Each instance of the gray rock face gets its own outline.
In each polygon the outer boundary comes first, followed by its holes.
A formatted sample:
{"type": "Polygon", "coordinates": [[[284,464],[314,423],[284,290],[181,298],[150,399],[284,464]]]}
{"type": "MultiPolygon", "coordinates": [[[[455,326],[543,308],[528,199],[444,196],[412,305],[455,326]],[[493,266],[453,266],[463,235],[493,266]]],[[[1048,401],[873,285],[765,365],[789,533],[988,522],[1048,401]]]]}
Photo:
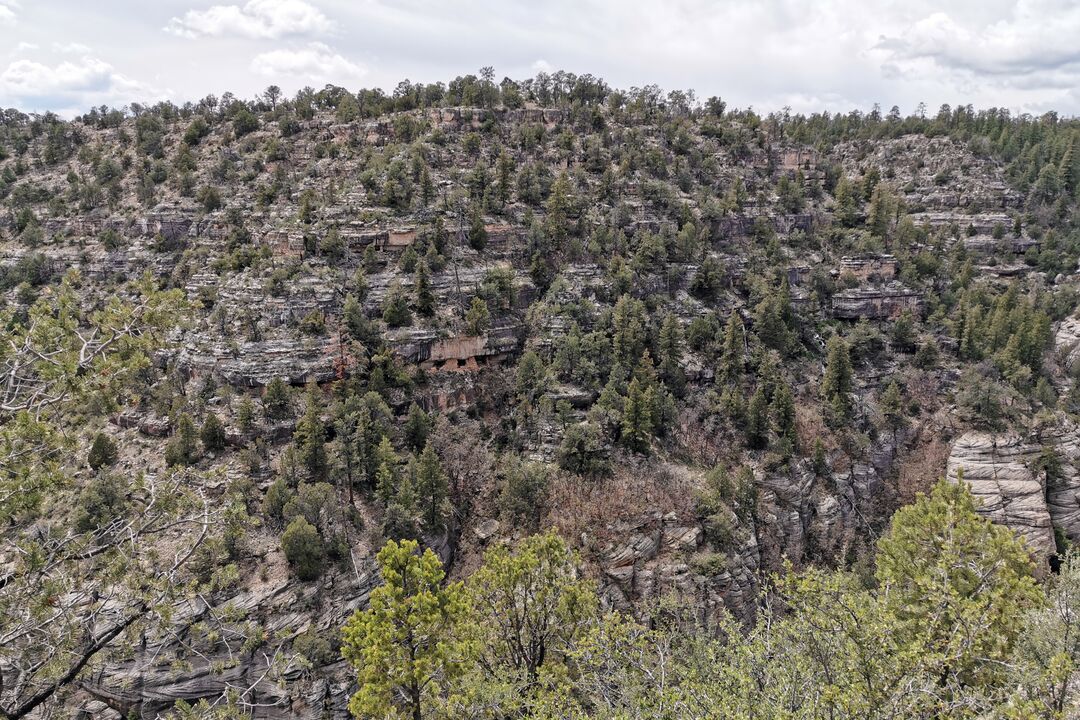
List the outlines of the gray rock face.
{"type": "Polygon", "coordinates": [[[961,477],[981,504],[980,512],[994,522],[1011,528],[1024,539],[1035,558],[1041,570],[1045,571],[1047,560],[1055,550],[1052,517],[1047,503],[1045,477],[1033,471],[1041,451],[1040,447],[1014,434],[1000,435],[972,431],[964,434],[955,441],[947,463],[947,476],[950,482],[957,482],[961,477]]]}
{"type": "Polygon", "coordinates": [[[1054,467],[1046,474],[1046,502],[1055,527],[1059,528],[1070,541],[1080,541],[1080,428],[1070,422],[1063,422],[1042,434],[1041,441],[1044,447],[1053,451],[1054,467]]]}
{"type": "Polygon", "coordinates": [[[307,627],[327,634],[342,626],[355,610],[364,606],[378,579],[371,567],[358,580],[347,573],[334,577],[332,592],[320,593],[315,585],[283,580],[257,590],[244,590],[218,601],[190,600],[175,607],[171,634],[147,639],[126,662],[109,663],[81,684],[82,691],[106,704],[112,712],[102,709],[101,717],[156,718],[179,698],[193,702],[203,698],[215,699],[228,690],[248,691],[246,697],[252,717],[261,720],[297,718],[304,720],[344,720],[350,717],[346,704],[355,687],[352,670],[343,660],[320,668],[309,668],[297,662],[290,642],[307,627]],[[242,651],[226,642],[207,642],[198,622],[223,613],[242,614],[249,620],[261,623],[271,641],[253,651],[242,651]],[[273,671],[267,672],[269,658],[275,658],[273,671]]]}
{"type": "Polygon", "coordinates": [[[1072,370],[1080,359],[1080,318],[1071,317],[1062,321],[1055,336],[1054,344],[1067,367],[1072,370]]]}
{"type": "Polygon", "coordinates": [[[884,319],[895,318],[905,311],[918,313],[922,301],[919,293],[904,286],[897,282],[875,287],[854,288],[836,293],[832,299],[832,312],[836,318],[849,320],[868,319],[884,319]]]}
{"type": "Polygon", "coordinates": [[[300,384],[314,378],[317,383],[335,378],[335,364],[338,360],[339,343],[336,337],[305,338],[281,337],[273,340],[237,343],[231,346],[223,343],[197,345],[192,343],[182,348],[178,355],[179,366],[200,374],[211,374],[232,385],[253,387],[265,385],[275,378],[282,378],[294,384],[300,384]]]}

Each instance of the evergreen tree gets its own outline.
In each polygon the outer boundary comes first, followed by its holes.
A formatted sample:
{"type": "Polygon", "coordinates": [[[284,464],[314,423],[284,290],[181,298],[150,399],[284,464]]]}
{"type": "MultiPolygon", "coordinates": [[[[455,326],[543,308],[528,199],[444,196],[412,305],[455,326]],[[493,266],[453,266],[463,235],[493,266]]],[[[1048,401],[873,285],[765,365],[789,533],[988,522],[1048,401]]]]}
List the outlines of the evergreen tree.
{"type": "Polygon", "coordinates": [[[845,227],[855,227],[860,203],[855,190],[850,182],[846,177],[842,177],[837,183],[834,194],[835,202],[834,215],[839,223],[845,227]]]}
{"type": "Polygon", "coordinates": [[[399,469],[400,459],[394,449],[389,437],[383,435],[375,451],[376,472],[375,477],[375,487],[377,495],[384,505],[388,505],[398,492],[399,480],[399,469]]]}
{"type": "Polygon", "coordinates": [[[483,335],[491,326],[491,316],[486,302],[481,297],[473,297],[469,308],[465,315],[466,330],[467,334],[475,336],[483,335]]]}
{"type": "Polygon", "coordinates": [[[325,426],[320,416],[320,404],[313,384],[309,389],[305,413],[297,423],[293,437],[293,441],[297,449],[299,459],[311,478],[318,479],[324,478],[327,470],[326,437],[325,426]]]}
{"type": "Polygon", "coordinates": [[[881,184],[877,184],[872,193],[868,213],[867,224],[871,233],[876,237],[884,238],[889,237],[892,219],[895,214],[894,200],[887,187],[881,184]]]}
{"type": "Polygon", "coordinates": [[[774,426],[779,437],[789,446],[791,451],[795,451],[797,442],[795,405],[794,398],[791,388],[786,382],[779,382],[773,397],[771,409],[774,426]]]}
{"type": "Polygon", "coordinates": [[[957,483],[939,482],[929,495],[920,495],[914,503],[895,512],[888,532],[878,543],[876,580],[885,591],[885,609],[895,626],[895,639],[910,651],[913,662],[927,665],[926,672],[938,680],[946,700],[964,686],[975,687],[991,685],[1002,680],[1011,649],[1023,627],[1015,619],[1040,603],[1040,594],[1033,577],[1033,565],[1028,551],[1009,528],[994,524],[977,513],[975,502],[960,476],[957,483]]]}
{"type": "Polygon", "coordinates": [[[653,429],[653,418],[649,398],[636,377],[629,384],[623,408],[621,439],[626,446],[637,452],[646,453],[649,447],[653,429]]]}
{"type": "Polygon", "coordinates": [[[897,383],[894,379],[887,387],[882,395],[880,403],[882,415],[886,425],[892,433],[895,441],[896,434],[906,423],[906,417],[904,413],[901,392],[897,383]]]}
{"type": "Polygon", "coordinates": [[[659,340],[659,346],[661,362],[660,369],[660,376],[675,396],[680,397],[684,394],[686,387],[686,378],[681,364],[682,352],[682,333],[678,320],[673,314],[669,314],[662,325],[659,340]]]}
{"type": "Polygon", "coordinates": [[[901,352],[912,352],[915,348],[916,343],[914,325],[914,319],[910,311],[904,311],[902,312],[893,325],[891,333],[891,341],[894,348],[901,352]]]}
{"type": "Polygon", "coordinates": [[[434,709],[453,682],[462,674],[474,655],[473,644],[465,639],[478,631],[469,624],[467,596],[461,583],[443,585],[445,573],[437,556],[429,548],[421,554],[415,541],[407,540],[400,543],[389,541],[377,556],[383,583],[371,592],[367,609],[357,611],[344,628],[342,654],[356,669],[358,691],[350,698],[349,709],[356,718],[390,718],[405,717],[417,720],[439,717],[434,709]]]}
{"type": "Polygon", "coordinates": [[[414,287],[416,308],[418,313],[423,317],[432,317],[435,313],[435,297],[431,290],[430,273],[428,265],[425,261],[421,260],[418,264],[416,270],[414,287]]]}
{"type": "Polygon", "coordinates": [[[115,442],[107,435],[101,432],[97,432],[94,437],[87,458],[87,462],[90,468],[96,471],[104,467],[110,466],[116,463],[118,459],[118,450],[115,442]]]}
{"type": "Polygon", "coordinates": [[[542,667],[565,663],[597,614],[599,603],[591,582],[579,576],[577,555],[553,532],[526,538],[512,553],[506,546],[497,545],[485,554],[482,566],[468,581],[468,589],[476,609],[476,624],[483,637],[481,663],[497,679],[521,679],[523,692],[528,693],[537,682],[542,667]]]}
{"type": "Polygon", "coordinates": [[[445,515],[444,506],[447,500],[448,486],[446,475],[432,447],[428,445],[415,463],[413,483],[422,512],[424,528],[427,533],[432,534],[442,529],[445,515]]]}
{"type": "Polygon", "coordinates": [[[742,377],[744,368],[745,342],[745,333],[741,319],[736,311],[732,310],[725,329],[718,372],[718,380],[727,385],[738,384],[742,377]]]}
{"type": "Polygon", "coordinates": [[[479,203],[474,203],[470,212],[470,219],[468,233],[467,237],[469,246],[478,252],[483,251],[487,244],[488,236],[481,210],[479,203]]]}
{"type": "Polygon", "coordinates": [[[833,415],[835,421],[841,422],[849,418],[852,408],[850,395],[853,391],[853,373],[849,348],[846,342],[838,335],[833,335],[828,342],[828,351],[824,376],[822,381],[821,390],[822,397],[833,415]]]}
{"type": "Polygon", "coordinates": [[[226,442],[226,434],[224,426],[218,417],[215,413],[208,413],[207,417],[200,432],[200,438],[204,449],[208,452],[219,452],[225,448],[226,442]]]}
{"type": "Polygon", "coordinates": [[[412,317],[408,305],[408,300],[400,284],[395,282],[391,286],[383,303],[383,319],[389,327],[393,328],[411,325],[412,317]]]}
{"type": "Polygon", "coordinates": [[[166,446],[164,458],[167,465],[192,465],[198,460],[198,447],[197,443],[198,435],[192,417],[187,413],[182,413],[179,418],[174,436],[166,446]]]}
{"type": "Polygon", "coordinates": [[[764,386],[759,386],[749,402],[746,430],[748,446],[753,449],[764,449],[768,443],[769,423],[769,402],[764,386]]]}
{"type": "Polygon", "coordinates": [[[289,390],[281,378],[275,376],[267,385],[262,398],[263,411],[268,421],[284,420],[292,415],[292,405],[289,390]]]}
{"type": "Polygon", "coordinates": [[[289,524],[282,537],[282,548],[286,558],[300,580],[307,581],[317,579],[322,573],[325,565],[326,553],[323,538],[315,527],[303,515],[298,515],[289,524]]]}
{"type": "Polygon", "coordinates": [[[431,416],[427,413],[414,402],[411,405],[405,421],[403,430],[405,439],[409,447],[416,451],[420,451],[426,444],[433,425],[431,416]]]}

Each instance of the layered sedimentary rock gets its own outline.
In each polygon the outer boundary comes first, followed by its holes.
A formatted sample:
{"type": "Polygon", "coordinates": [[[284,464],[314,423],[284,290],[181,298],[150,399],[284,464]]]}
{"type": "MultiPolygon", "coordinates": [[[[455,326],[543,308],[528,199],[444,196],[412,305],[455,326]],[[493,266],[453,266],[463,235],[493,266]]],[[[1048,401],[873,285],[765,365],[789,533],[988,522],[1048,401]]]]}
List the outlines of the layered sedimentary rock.
{"type": "Polygon", "coordinates": [[[1067,367],[1072,371],[1080,359],[1080,318],[1071,317],[1066,319],[1061,323],[1055,336],[1055,348],[1060,354],[1067,367]]]}
{"type": "Polygon", "coordinates": [[[1029,549],[1037,559],[1040,569],[1045,570],[1047,560],[1055,550],[1053,522],[1047,502],[1045,474],[1035,472],[1042,448],[1014,434],[997,435],[973,431],[964,434],[955,441],[947,463],[947,478],[953,482],[964,480],[980,504],[980,512],[994,522],[1009,527],[1025,540],[1029,549]]]}
{"type": "Polygon", "coordinates": [[[922,302],[919,293],[895,282],[880,286],[855,288],[836,293],[832,299],[832,310],[834,317],[847,320],[870,319],[886,319],[895,318],[905,311],[917,313],[922,302]]]}

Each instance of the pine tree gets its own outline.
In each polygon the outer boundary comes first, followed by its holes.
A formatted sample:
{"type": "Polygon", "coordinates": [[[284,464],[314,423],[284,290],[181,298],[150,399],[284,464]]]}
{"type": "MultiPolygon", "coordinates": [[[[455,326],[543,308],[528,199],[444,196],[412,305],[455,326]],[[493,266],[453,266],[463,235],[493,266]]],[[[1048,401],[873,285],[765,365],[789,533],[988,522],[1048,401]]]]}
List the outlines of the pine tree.
{"type": "Polygon", "coordinates": [[[837,183],[834,194],[835,200],[835,208],[834,215],[841,225],[853,228],[856,222],[859,204],[855,189],[846,177],[842,177],[837,183]]]}
{"type": "Polygon", "coordinates": [[[478,336],[483,334],[490,328],[491,322],[491,316],[486,301],[479,297],[473,297],[470,307],[465,316],[466,327],[466,331],[469,335],[478,336]]]}
{"type": "Polygon", "coordinates": [[[661,362],[660,369],[660,376],[676,397],[680,397],[684,394],[686,387],[686,378],[681,364],[682,352],[682,334],[680,325],[674,314],[669,314],[662,325],[659,340],[659,346],[661,362]]]}
{"type": "Polygon", "coordinates": [[[725,328],[723,343],[719,366],[718,380],[727,385],[738,384],[742,377],[744,368],[745,342],[745,333],[741,319],[736,311],[732,310],[725,328]]]}
{"type": "Polygon", "coordinates": [[[483,251],[487,244],[488,236],[481,210],[479,203],[474,203],[470,212],[470,220],[468,233],[467,237],[469,246],[478,252],[483,251]]]}
{"type": "Polygon", "coordinates": [[[106,434],[99,432],[93,438],[87,458],[87,462],[90,468],[96,471],[104,467],[110,466],[116,463],[118,459],[118,451],[116,443],[106,434]]]}
{"type": "Polygon", "coordinates": [[[833,335],[828,342],[828,352],[825,372],[822,382],[821,389],[822,397],[833,413],[837,422],[841,422],[849,418],[851,410],[851,400],[850,396],[853,390],[853,373],[848,344],[838,335],[833,335]]]}
{"type": "Polygon", "coordinates": [[[464,671],[473,656],[473,645],[465,639],[476,634],[477,630],[469,626],[466,594],[461,583],[443,584],[445,573],[437,556],[429,548],[421,554],[416,541],[406,540],[399,543],[390,540],[377,555],[383,583],[371,592],[367,609],[357,611],[344,627],[342,654],[357,672],[357,691],[350,700],[349,710],[357,718],[409,718],[419,720],[435,716],[429,709],[464,671]]]}
{"type": "Polygon", "coordinates": [[[423,317],[432,317],[435,312],[435,298],[431,290],[430,273],[428,265],[425,261],[421,260],[417,265],[414,284],[416,308],[419,315],[423,317]]]}
{"type": "Polygon", "coordinates": [[[225,448],[226,442],[226,434],[225,429],[221,421],[215,413],[209,413],[204,423],[200,432],[200,438],[204,449],[208,452],[219,452],[225,448]]]}
{"type": "Polygon", "coordinates": [[[746,430],[748,446],[753,449],[764,449],[768,443],[769,423],[769,402],[764,387],[759,386],[752,397],[749,404],[746,430]]]}
{"type": "Polygon", "coordinates": [[[399,473],[398,468],[400,461],[389,438],[384,434],[375,451],[376,470],[375,479],[375,487],[377,495],[384,505],[388,505],[397,492],[399,483],[399,473]]]}
{"type": "Polygon", "coordinates": [[[421,171],[420,178],[421,201],[424,208],[429,207],[435,196],[435,189],[431,178],[430,171],[425,163],[421,171]]]}
{"type": "Polygon", "coordinates": [[[653,420],[646,393],[638,379],[634,378],[629,385],[623,407],[622,428],[621,438],[624,444],[634,451],[644,453],[648,451],[653,428],[653,420]]]}
{"type": "Polygon", "coordinates": [[[327,457],[325,445],[326,439],[325,426],[320,416],[320,407],[314,386],[308,390],[308,398],[305,413],[297,423],[293,438],[294,443],[297,449],[299,460],[313,479],[320,479],[325,476],[327,469],[327,457]]]}
{"type": "Polygon", "coordinates": [[[447,499],[448,487],[446,475],[433,448],[429,444],[421,454],[414,467],[413,484],[420,503],[425,531],[430,534],[442,530],[444,518],[444,505],[447,499]]]}
{"type": "Polygon", "coordinates": [[[406,417],[403,430],[404,436],[407,443],[413,450],[418,451],[425,446],[432,428],[432,417],[413,401],[406,417]]]}
{"type": "Polygon", "coordinates": [[[1041,594],[1034,580],[1031,555],[1012,531],[981,516],[961,474],[955,483],[940,480],[929,495],[920,495],[914,503],[895,512],[888,532],[878,543],[876,560],[878,584],[884,589],[885,610],[894,627],[893,641],[903,646],[910,657],[923,657],[928,677],[935,677],[946,696],[953,688],[986,686],[1002,680],[1009,653],[1023,626],[1014,619],[1041,603],[1041,594]]]}
{"type": "Polygon", "coordinates": [[[1072,134],[1070,138],[1059,164],[1059,182],[1061,186],[1068,193],[1075,196],[1080,186],[1080,159],[1077,155],[1075,147],[1076,134],[1072,134]]]}
{"type": "Polygon", "coordinates": [[[796,428],[796,417],[794,397],[790,386],[785,382],[779,382],[773,397],[771,409],[774,426],[779,437],[790,444],[790,450],[795,452],[797,439],[796,428]]]}
{"type": "Polygon", "coordinates": [[[894,379],[887,387],[882,395],[880,403],[883,417],[886,425],[892,433],[895,441],[896,432],[903,427],[906,422],[906,418],[903,411],[903,405],[900,387],[894,379]]]}
{"type": "Polygon", "coordinates": [[[237,408],[236,417],[236,424],[240,435],[246,439],[253,432],[255,425],[255,407],[250,397],[245,395],[240,401],[237,408]]]}
{"type": "Polygon", "coordinates": [[[393,328],[411,325],[412,317],[408,305],[408,300],[400,284],[395,282],[391,286],[383,303],[383,319],[389,327],[393,328]]]}
{"type": "Polygon", "coordinates": [[[501,207],[504,206],[509,202],[512,183],[513,162],[509,155],[504,150],[500,152],[497,162],[496,197],[501,207]]]}
{"type": "Polygon", "coordinates": [[[885,238],[889,235],[890,224],[895,211],[893,199],[885,185],[877,184],[874,189],[870,201],[867,223],[871,233],[876,237],[885,238]]]}
{"type": "Polygon", "coordinates": [[[187,413],[182,413],[179,418],[174,436],[166,446],[164,458],[167,465],[192,465],[198,460],[197,432],[192,417],[187,413]]]}
{"type": "Polygon", "coordinates": [[[281,378],[274,377],[267,385],[262,398],[263,411],[268,421],[287,419],[292,413],[291,401],[288,389],[281,378]]]}
{"type": "Polygon", "coordinates": [[[289,524],[282,537],[282,548],[286,558],[300,580],[309,581],[317,578],[323,573],[326,557],[324,541],[317,529],[303,515],[298,515],[289,524]]]}

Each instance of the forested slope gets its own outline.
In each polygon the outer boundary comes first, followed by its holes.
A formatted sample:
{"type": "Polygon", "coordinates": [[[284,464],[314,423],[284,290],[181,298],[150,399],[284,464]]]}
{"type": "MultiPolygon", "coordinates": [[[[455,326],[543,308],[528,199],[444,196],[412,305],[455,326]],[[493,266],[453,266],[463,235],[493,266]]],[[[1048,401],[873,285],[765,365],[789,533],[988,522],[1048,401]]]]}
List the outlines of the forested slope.
{"type": "MultiPolygon", "coordinates": [[[[661,708],[651,680],[626,678],[624,698],[605,708],[598,682],[645,669],[595,648],[668,647],[698,673],[741,632],[749,633],[726,671],[769,692],[859,667],[862,650],[886,637],[939,637],[899,610],[889,588],[917,572],[880,562],[891,518],[941,477],[969,484],[979,513],[1010,533],[966,517],[967,496],[941,487],[913,524],[961,516],[980,542],[960,542],[957,555],[1008,564],[1000,596],[975,611],[1010,615],[981,625],[995,646],[962,670],[917,643],[882,651],[880,673],[925,689],[926,673],[941,672],[943,695],[924,707],[880,689],[827,690],[783,711],[802,717],[878,712],[1053,712],[1006,696],[1028,682],[1056,682],[1065,708],[1071,659],[1044,676],[1019,660],[1014,640],[1028,633],[1022,611],[1076,590],[1039,588],[1080,534],[1080,476],[1076,204],[1080,187],[1077,121],[944,106],[935,114],[761,115],[653,87],[616,91],[597,78],[560,73],[496,84],[487,72],[436,85],[400,84],[393,94],[328,87],[287,98],[275,87],[253,101],[209,97],[197,103],[95,110],[71,121],[6,111],[0,119],[0,272],[5,330],[0,472],[0,711],[14,718],[51,709],[109,717],[170,713],[176,700],[229,700],[256,717],[345,717],[357,675],[339,653],[344,625],[381,582],[376,554],[390,539],[431,547],[453,581],[474,577],[484,553],[553,529],[541,544],[589,611],[556,651],[561,670],[498,673],[507,698],[540,697],[528,712],[556,717],[705,717],[687,698],[661,708]],[[842,642],[845,627],[868,634],[824,651],[791,640],[809,624],[842,642]],[[810,665],[772,687],[770,642],[810,665]],[[945,666],[888,668],[917,653],[945,666]],[[1023,675],[984,675],[983,661],[1007,665],[1023,675]],[[759,617],[776,618],[776,638],[761,636],[759,617]],[[823,651],[844,669],[813,666],[823,651]],[[855,604],[863,618],[831,615],[855,604]]],[[[490,688],[459,668],[482,693],[462,701],[452,683],[431,686],[438,703],[491,701],[437,712],[503,718],[526,712],[489,699],[490,688]]],[[[909,537],[910,563],[929,562],[933,553],[909,537]]]]}

